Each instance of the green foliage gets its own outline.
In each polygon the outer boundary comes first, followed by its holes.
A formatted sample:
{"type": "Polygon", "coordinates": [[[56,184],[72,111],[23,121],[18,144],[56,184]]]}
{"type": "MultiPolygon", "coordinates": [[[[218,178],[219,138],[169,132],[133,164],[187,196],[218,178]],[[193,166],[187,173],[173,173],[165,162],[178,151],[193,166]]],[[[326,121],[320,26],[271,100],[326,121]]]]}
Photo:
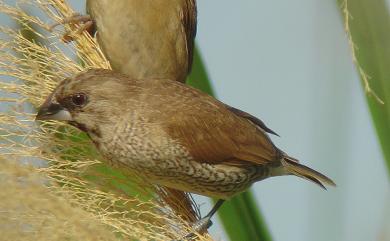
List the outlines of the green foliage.
{"type": "Polygon", "coordinates": [[[367,100],[376,129],[387,165],[390,174],[390,67],[390,18],[387,5],[385,0],[357,0],[347,1],[338,0],[343,7],[343,12],[346,23],[347,32],[350,36],[354,55],[356,58],[357,67],[361,77],[364,88],[367,94],[367,100]],[[377,100],[376,95],[381,99],[377,100]]]}
{"type": "Polygon", "coordinates": [[[186,82],[189,85],[196,88],[201,90],[206,93],[213,95],[213,91],[210,82],[208,78],[207,71],[204,64],[203,65],[202,59],[198,50],[199,49],[195,49],[194,53],[193,68],[191,73],[186,82]]]}
{"type": "Polygon", "coordinates": [[[230,201],[226,202],[222,207],[219,213],[223,224],[227,233],[232,241],[246,240],[257,241],[272,241],[271,237],[268,231],[259,209],[257,206],[256,201],[251,192],[248,191],[235,197],[230,201]]]}

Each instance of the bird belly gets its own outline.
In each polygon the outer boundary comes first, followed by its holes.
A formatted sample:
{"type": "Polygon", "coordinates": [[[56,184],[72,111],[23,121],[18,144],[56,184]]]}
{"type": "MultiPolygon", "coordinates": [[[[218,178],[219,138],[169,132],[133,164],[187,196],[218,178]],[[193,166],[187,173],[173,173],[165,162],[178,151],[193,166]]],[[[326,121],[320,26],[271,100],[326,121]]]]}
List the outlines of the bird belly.
{"type": "Polygon", "coordinates": [[[131,120],[122,125],[118,125],[117,129],[114,130],[110,133],[115,133],[111,139],[96,142],[101,143],[97,147],[111,166],[118,168],[123,172],[132,175],[137,175],[149,182],[176,189],[187,192],[213,197],[226,199],[245,190],[254,182],[258,179],[264,168],[258,165],[250,165],[236,166],[224,164],[211,164],[194,160],[186,148],[176,141],[169,138],[155,126],[134,124],[141,122],[131,120]]]}
{"type": "Polygon", "coordinates": [[[180,12],[183,0],[119,0],[115,1],[107,0],[89,0],[87,6],[89,11],[97,25],[97,35],[99,43],[114,70],[128,75],[138,79],[145,78],[168,78],[174,80],[184,80],[187,73],[188,64],[187,62],[186,41],[182,28],[180,12]]]}
{"type": "Polygon", "coordinates": [[[132,158],[122,157],[115,159],[111,159],[109,163],[114,167],[119,168],[126,174],[139,176],[144,180],[154,184],[168,187],[179,190],[216,198],[227,199],[247,189],[254,182],[258,180],[259,174],[259,166],[249,166],[242,168],[227,165],[200,163],[196,161],[181,157],[181,159],[161,159],[147,160],[143,157],[139,159],[134,156],[132,158]]]}
{"type": "Polygon", "coordinates": [[[200,163],[192,160],[184,159],[147,161],[135,160],[129,161],[128,157],[126,160],[119,160],[111,161],[112,166],[119,167],[123,170],[123,164],[126,163],[126,168],[130,175],[138,175],[145,180],[149,182],[179,190],[216,198],[227,199],[247,189],[253,182],[257,180],[259,170],[259,166],[253,166],[242,168],[225,165],[216,165],[204,163],[200,163]]]}
{"type": "Polygon", "coordinates": [[[201,163],[194,161],[187,161],[177,166],[173,169],[169,170],[170,169],[161,170],[161,172],[153,173],[151,177],[157,184],[180,190],[182,191],[194,193],[206,196],[224,199],[227,199],[245,190],[254,182],[257,171],[257,167],[253,166],[252,167],[240,168],[226,165],[201,163]]]}

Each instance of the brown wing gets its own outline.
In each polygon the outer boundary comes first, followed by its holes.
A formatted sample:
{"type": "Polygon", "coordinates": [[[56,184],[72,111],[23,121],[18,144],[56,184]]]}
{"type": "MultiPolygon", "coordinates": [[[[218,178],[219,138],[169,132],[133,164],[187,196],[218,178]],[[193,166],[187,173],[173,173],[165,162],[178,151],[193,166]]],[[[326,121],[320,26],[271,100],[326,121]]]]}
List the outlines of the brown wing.
{"type": "Polygon", "coordinates": [[[164,112],[159,112],[155,119],[160,123],[171,138],[180,142],[192,155],[196,159],[201,162],[216,163],[228,162],[233,159],[239,159],[259,164],[263,164],[278,159],[280,152],[273,144],[266,134],[254,124],[228,110],[224,104],[213,98],[197,90],[179,83],[175,83],[167,81],[163,84],[164,88],[157,87],[160,83],[148,83],[159,89],[159,96],[153,95],[156,99],[156,103],[153,109],[158,109],[162,106],[174,106],[170,109],[164,108],[164,112]]]}
{"type": "Polygon", "coordinates": [[[196,0],[184,0],[184,3],[182,15],[183,15],[182,19],[182,23],[185,34],[187,46],[188,62],[188,73],[192,72],[191,71],[193,60],[194,44],[194,40],[196,35],[197,29],[197,13],[196,0]]]}
{"type": "Polygon", "coordinates": [[[257,126],[261,129],[268,133],[273,134],[277,136],[279,136],[278,134],[271,129],[267,127],[263,121],[256,117],[248,113],[233,107],[229,106],[230,105],[225,105],[227,109],[228,109],[237,115],[246,119],[247,119],[257,126]]]}

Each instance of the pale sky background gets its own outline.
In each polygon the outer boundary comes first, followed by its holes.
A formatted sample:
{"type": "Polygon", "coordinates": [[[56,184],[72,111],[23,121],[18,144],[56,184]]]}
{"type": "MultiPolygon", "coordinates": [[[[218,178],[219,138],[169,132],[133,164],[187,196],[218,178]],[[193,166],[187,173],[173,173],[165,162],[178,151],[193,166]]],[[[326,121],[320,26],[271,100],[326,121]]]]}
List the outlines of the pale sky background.
{"type": "Polygon", "coordinates": [[[281,135],[281,138],[273,138],[279,147],[308,165],[332,177],[339,187],[324,191],[312,184],[293,177],[285,177],[269,179],[254,185],[253,189],[275,241],[351,241],[390,240],[389,232],[390,228],[390,187],[384,163],[375,134],[358,76],[351,60],[349,48],[343,29],[343,25],[336,1],[307,0],[283,1],[247,0],[243,1],[223,0],[199,0],[199,29],[197,39],[214,86],[219,99],[262,118],[271,128],[281,135]]]}
{"type": "MultiPolygon", "coordinates": [[[[218,98],[227,103],[259,117],[282,137],[273,139],[280,148],[309,166],[324,173],[334,179],[338,186],[325,191],[310,183],[294,177],[282,177],[265,180],[252,187],[275,241],[390,241],[390,183],[357,73],[352,63],[348,44],[343,29],[343,25],[336,1],[310,0],[278,0],[274,1],[258,0],[198,0],[199,22],[197,40],[218,98]]],[[[211,232],[216,239],[228,240],[216,219],[211,232]]],[[[73,4],[80,12],[84,12],[84,1],[72,0],[73,4]]],[[[204,214],[209,210],[209,203],[201,207],[204,214]]],[[[199,198],[199,203],[208,202],[203,198],[199,198]]]]}

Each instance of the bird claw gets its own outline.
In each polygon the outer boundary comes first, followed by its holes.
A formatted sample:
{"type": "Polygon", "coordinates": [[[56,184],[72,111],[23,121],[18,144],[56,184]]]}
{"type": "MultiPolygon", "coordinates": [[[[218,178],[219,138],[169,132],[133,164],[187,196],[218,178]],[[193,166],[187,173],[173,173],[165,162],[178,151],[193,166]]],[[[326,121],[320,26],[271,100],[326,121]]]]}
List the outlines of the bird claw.
{"type": "Polygon", "coordinates": [[[222,205],[224,202],[224,200],[223,199],[219,199],[207,215],[203,218],[199,220],[192,225],[192,230],[196,231],[194,232],[192,232],[184,236],[179,240],[176,241],[186,241],[193,240],[198,236],[194,233],[199,233],[201,234],[207,231],[207,230],[212,224],[211,217],[212,219],[212,217],[222,205]]]}
{"type": "Polygon", "coordinates": [[[196,233],[197,233],[201,234],[206,232],[208,228],[212,226],[213,222],[212,224],[211,217],[205,217],[199,220],[192,225],[192,230],[194,230],[194,232],[189,233],[182,237],[181,239],[177,240],[171,240],[174,241],[190,241],[195,240],[197,236],[196,233]]]}
{"type": "Polygon", "coordinates": [[[78,35],[85,31],[89,32],[93,37],[95,30],[94,26],[94,22],[91,17],[90,15],[82,15],[77,13],[69,17],[63,18],[60,22],[53,24],[49,26],[49,31],[53,31],[57,26],[67,24],[78,24],[79,26],[76,31],[72,33],[68,32],[67,32],[63,35],[62,40],[67,43],[72,41],[74,40],[74,36],[78,35]]]}
{"type": "Polygon", "coordinates": [[[69,24],[76,24],[85,23],[92,20],[90,15],[82,15],[78,13],[76,13],[71,16],[63,19],[57,23],[50,25],[49,28],[50,31],[53,31],[54,28],[60,25],[69,24]]]}

